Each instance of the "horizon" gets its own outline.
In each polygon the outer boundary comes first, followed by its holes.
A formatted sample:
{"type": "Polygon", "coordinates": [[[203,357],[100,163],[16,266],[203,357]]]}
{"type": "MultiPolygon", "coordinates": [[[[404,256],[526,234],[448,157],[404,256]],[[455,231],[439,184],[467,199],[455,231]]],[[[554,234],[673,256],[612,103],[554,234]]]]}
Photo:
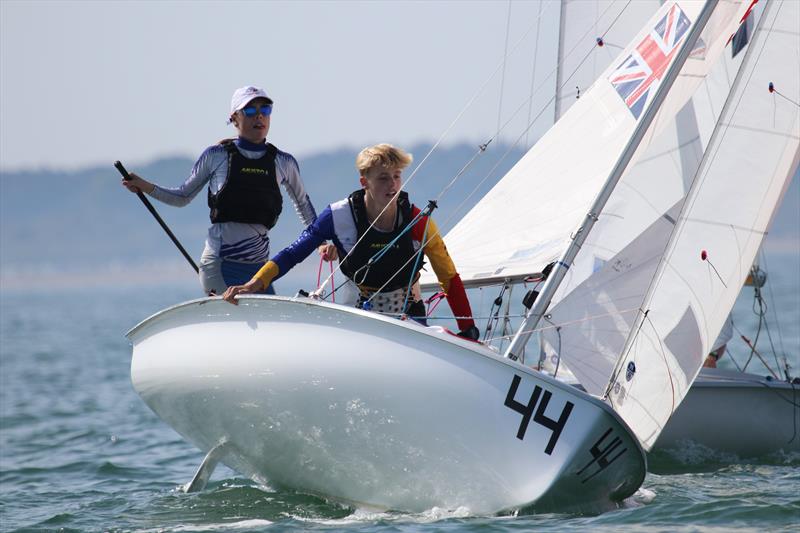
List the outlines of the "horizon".
{"type": "MultiPolygon", "coordinates": [[[[235,132],[225,122],[230,95],[235,87],[251,83],[265,87],[277,104],[268,140],[301,159],[359,149],[375,142],[389,142],[407,148],[442,141],[441,148],[492,141],[492,150],[519,137],[535,111],[542,111],[523,147],[536,140],[552,121],[547,93],[550,59],[555,60],[554,30],[546,21],[557,20],[557,2],[494,2],[366,3],[350,1],[296,3],[281,1],[266,3],[208,1],[200,4],[171,1],[150,3],[32,0],[0,1],[0,105],[4,119],[0,124],[0,176],[29,173],[78,173],[106,168],[117,179],[112,163],[120,159],[131,171],[169,159],[194,161],[207,146],[235,132]],[[41,114],[39,104],[62,102],[57,115],[41,114]],[[57,140],[46,147],[29,141],[44,132],[57,140]],[[244,32],[237,22],[244,11],[257,30],[244,32]],[[264,49],[264,55],[239,52],[264,49]],[[206,38],[209,29],[215,30],[215,40],[206,38]]],[[[797,240],[771,245],[782,253],[795,252],[797,240]]],[[[796,182],[789,205],[800,196],[796,182]]],[[[42,234],[53,240],[52,227],[42,234]]],[[[170,177],[173,185],[186,176],[170,177]]],[[[117,269],[112,261],[103,268],[117,269]]]]}
{"type": "MultiPolygon", "coordinates": [[[[530,96],[534,82],[541,87],[555,64],[555,30],[549,21],[558,16],[557,2],[387,2],[367,3],[351,1],[267,2],[110,2],[33,0],[0,1],[0,106],[4,119],[0,125],[0,171],[49,168],[74,169],[119,160],[143,162],[174,155],[196,158],[204,148],[235,132],[226,124],[232,92],[243,85],[260,85],[276,100],[269,140],[296,156],[382,142],[404,145],[440,138],[462,111],[467,110],[446,138],[447,142],[486,142],[502,121],[513,120],[506,133],[516,135],[529,109],[518,109],[530,96]],[[39,105],[61,103],[55,115],[38,112],[39,105]],[[30,140],[44,138],[57,139],[44,149],[30,140]],[[470,107],[466,105],[488,79],[488,84],[470,107]],[[242,26],[243,12],[254,25],[242,26]]],[[[535,138],[548,127],[553,115],[545,113],[532,129],[535,138]]],[[[548,97],[541,90],[534,99],[533,112],[547,108],[548,97]]]]}
{"type": "MultiPolygon", "coordinates": [[[[121,160],[126,167],[144,167],[151,166],[163,161],[180,160],[187,160],[189,164],[187,171],[207,147],[203,146],[195,153],[166,153],[158,155],[149,156],[141,160],[131,159],[120,159],[80,162],[75,165],[52,166],[34,165],[17,168],[0,168],[0,175],[26,174],[31,173],[69,174],[78,174],[107,167],[113,171],[114,161],[121,160]]],[[[343,144],[326,148],[312,149],[308,153],[289,152],[299,161],[342,152],[352,152],[355,162],[355,155],[367,145],[343,144]]],[[[455,139],[450,141],[442,141],[437,147],[438,151],[466,145],[478,148],[479,143],[463,139],[455,139]]],[[[435,139],[421,139],[400,146],[408,151],[421,146],[430,147],[437,143],[435,139]]],[[[424,154],[418,153],[412,153],[414,160],[412,167],[422,158],[424,154]]],[[[494,144],[493,148],[500,147],[504,148],[508,145],[502,143],[494,144]]],[[[181,176],[182,180],[187,176],[181,176]]]]}

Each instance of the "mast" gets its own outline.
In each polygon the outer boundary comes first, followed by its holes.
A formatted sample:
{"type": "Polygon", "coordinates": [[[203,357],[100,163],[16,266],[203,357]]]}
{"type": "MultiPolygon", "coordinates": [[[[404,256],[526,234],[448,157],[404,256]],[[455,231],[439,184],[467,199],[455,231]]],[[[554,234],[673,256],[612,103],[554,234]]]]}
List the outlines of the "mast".
{"type": "Polygon", "coordinates": [[[649,128],[685,62],[689,56],[719,0],[707,0],[695,23],[690,30],[686,40],[665,75],[654,96],[653,101],[644,112],[631,137],[611,171],[608,178],[586,216],[583,225],[573,234],[572,241],[555,265],[534,304],[523,320],[514,338],[503,356],[516,360],[526,345],[532,333],[545,313],[555,293],[589,234],[649,128]]]}
{"type": "Polygon", "coordinates": [[[556,83],[555,87],[556,95],[554,107],[554,117],[553,124],[557,122],[561,114],[561,101],[562,97],[561,90],[563,71],[562,61],[564,52],[564,42],[566,3],[570,0],[561,0],[560,6],[559,27],[559,34],[557,55],[556,76],[556,83]]]}

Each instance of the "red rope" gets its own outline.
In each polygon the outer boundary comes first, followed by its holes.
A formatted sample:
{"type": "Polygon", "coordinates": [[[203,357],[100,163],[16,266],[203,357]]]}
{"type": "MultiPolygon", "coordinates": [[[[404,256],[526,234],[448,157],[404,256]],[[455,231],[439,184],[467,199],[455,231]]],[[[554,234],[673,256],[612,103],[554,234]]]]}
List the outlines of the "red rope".
{"type": "MultiPolygon", "coordinates": [[[[318,289],[320,288],[321,276],[324,260],[322,256],[320,256],[320,262],[319,264],[317,281],[316,285],[318,289]]],[[[331,287],[335,287],[334,270],[333,265],[333,261],[329,261],[330,269],[330,273],[331,273],[330,277],[331,287]]],[[[335,291],[332,290],[331,297],[331,301],[335,304],[335,291]]]]}
{"type": "Polygon", "coordinates": [[[431,297],[425,301],[428,305],[428,310],[426,316],[430,316],[442,300],[446,295],[444,292],[441,291],[431,296],[431,297]],[[433,304],[430,303],[433,302],[433,304]]]}

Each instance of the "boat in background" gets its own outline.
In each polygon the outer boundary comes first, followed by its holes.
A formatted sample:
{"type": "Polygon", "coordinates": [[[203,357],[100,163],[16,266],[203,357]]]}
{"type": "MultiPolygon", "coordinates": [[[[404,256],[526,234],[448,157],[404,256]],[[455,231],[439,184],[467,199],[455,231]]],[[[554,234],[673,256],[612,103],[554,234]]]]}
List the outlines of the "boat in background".
{"type": "MultiPolygon", "coordinates": [[[[776,380],[771,376],[762,376],[734,370],[703,368],[689,393],[673,415],[658,439],[654,451],[681,455],[688,451],[702,451],[701,459],[732,460],[800,452],[800,382],[776,380]]],[[[696,454],[688,459],[697,459],[696,454]]]]}

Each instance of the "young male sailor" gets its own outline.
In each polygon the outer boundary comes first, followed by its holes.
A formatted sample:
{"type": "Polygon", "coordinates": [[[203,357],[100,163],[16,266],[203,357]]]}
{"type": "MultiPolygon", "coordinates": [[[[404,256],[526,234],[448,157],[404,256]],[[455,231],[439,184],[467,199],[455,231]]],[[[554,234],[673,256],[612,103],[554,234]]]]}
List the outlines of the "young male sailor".
{"type": "MultiPolygon", "coordinates": [[[[223,141],[206,149],[195,164],[189,177],[177,188],[166,188],[152,183],[132,173],[129,181],[123,180],[122,185],[132,192],[142,191],[156,199],[177,207],[185,207],[208,183],[208,200],[211,222],[200,263],[200,280],[206,294],[222,294],[228,286],[240,284],[249,279],[269,257],[269,231],[275,224],[282,210],[282,199],[279,184],[286,190],[304,226],[311,224],[316,218],[315,210],[305,190],[295,158],[265,141],[270,128],[273,101],[262,88],[248,86],[237,89],[232,96],[229,120],[238,130],[238,139],[223,141]]],[[[273,288],[267,284],[266,292],[275,294],[273,288]]]]}
{"type": "Polygon", "coordinates": [[[280,252],[262,267],[248,283],[227,288],[224,300],[234,303],[236,294],[257,292],[288,271],[328,240],[332,240],[339,257],[343,258],[341,271],[359,287],[361,307],[369,300],[372,309],[380,312],[424,317],[425,311],[416,283],[423,262],[414,257],[421,246],[441,284],[456,319],[461,336],[477,340],[479,333],[474,323],[470,306],[463,284],[433,220],[427,216],[420,217],[407,232],[407,227],[420,213],[420,209],[411,204],[406,193],[400,191],[402,184],[402,172],[412,161],[411,155],[389,144],[380,144],[361,150],[356,159],[356,167],[359,171],[361,188],[342,200],[326,207],[317,220],[304,231],[296,241],[280,252]],[[410,286],[412,294],[406,295],[410,286]]]}

